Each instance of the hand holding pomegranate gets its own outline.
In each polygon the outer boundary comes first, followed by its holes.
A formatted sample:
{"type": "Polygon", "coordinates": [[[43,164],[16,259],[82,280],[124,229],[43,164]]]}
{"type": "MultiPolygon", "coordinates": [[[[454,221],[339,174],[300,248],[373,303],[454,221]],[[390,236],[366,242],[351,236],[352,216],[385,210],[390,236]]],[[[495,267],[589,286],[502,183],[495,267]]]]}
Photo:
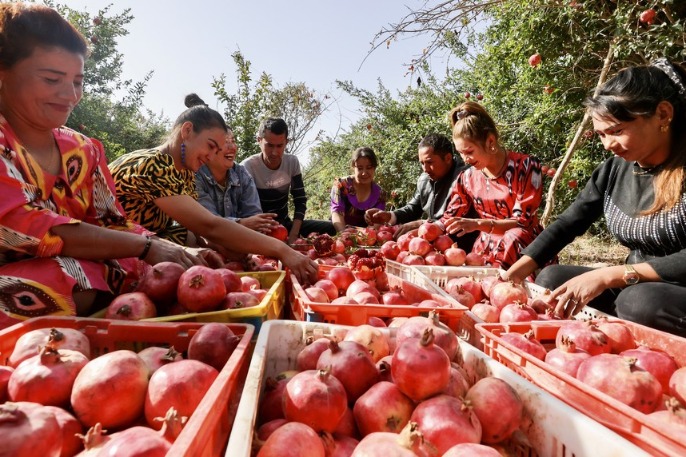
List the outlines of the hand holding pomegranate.
{"type": "Polygon", "coordinates": [[[559,316],[567,319],[575,315],[581,311],[585,305],[602,293],[606,289],[610,283],[615,271],[619,272],[620,277],[624,269],[620,266],[609,267],[592,270],[572,278],[553,291],[550,297],[549,302],[555,304],[555,314],[559,316]]]}
{"type": "Polygon", "coordinates": [[[317,280],[318,268],[318,264],[316,263],[308,257],[284,245],[284,253],[279,257],[285,267],[289,268],[301,284],[314,284],[317,280]]]}
{"type": "Polygon", "coordinates": [[[240,219],[240,224],[246,227],[264,234],[269,234],[279,223],[275,220],[276,214],[274,213],[261,213],[263,214],[258,214],[248,217],[240,219]]]}
{"type": "Polygon", "coordinates": [[[387,211],[383,211],[377,208],[370,208],[365,213],[365,221],[368,225],[383,224],[390,222],[391,218],[391,212],[387,211]]]}

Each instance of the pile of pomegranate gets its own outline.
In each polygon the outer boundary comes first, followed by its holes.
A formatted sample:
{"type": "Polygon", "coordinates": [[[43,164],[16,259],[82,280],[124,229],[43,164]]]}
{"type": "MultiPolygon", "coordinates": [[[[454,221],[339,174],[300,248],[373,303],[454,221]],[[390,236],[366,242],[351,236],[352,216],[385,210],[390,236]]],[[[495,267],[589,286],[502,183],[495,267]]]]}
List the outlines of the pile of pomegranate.
{"type": "Polygon", "coordinates": [[[618,320],[599,319],[594,321],[560,321],[555,341],[555,347],[549,350],[535,338],[532,331],[525,333],[511,332],[501,333],[500,338],[509,344],[552,366],[556,371],[572,377],[647,415],[649,419],[655,421],[675,436],[682,437],[682,442],[686,442],[686,366],[679,367],[673,357],[666,352],[648,346],[636,340],[629,326],[618,320]]]}
{"type": "Polygon", "coordinates": [[[139,282],[135,291],[118,295],[109,305],[106,310],[105,319],[137,320],[167,315],[183,314],[189,312],[195,313],[246,308],[258,306],[269,291],[261,285],[257,277],[244,275],[240,276],[235,272],[226,268],[213,269],[205,266],[193,266],[186,270],[178,264],[171,262],[161,262],[148,269],[139,282]]]}
{"type": "Polygon", "coordinates": [[[461,365],[462,355],[456,334],[436,319],[417,316],[408,319],[398,328],[394,338],[386,331],[367,325],[352,328],[339,338],[325,337],[313,340],[297,355],[296,370],[286,371],[268,380],[259,405],[255,434],[257,457],[298,455],[303,457],[382,456],[500,456],[506,442],[520,426],[523,415],[523,403],[515,390],[500,378],[486,377],[470,385],[466,372],[461,365]]]}
{"type": "Polygon", "coordinates": [[[397,241],[390,240],[383,243],[380,249],[385,258],[407,265],[460,266],[486,266],[486,260],[483,256],[473,252],[467,253],[445,233],[441,226],[431,221],[426,221],[418,228],[399,236],[397,241]]]}
{"type": "Polygon", "coordinates": [[[306,296],[311,302],[354,305],[359,304],[364,305],[413,306],[430,309],[452,307],[451,301],[431,298],[430,293],[414,288],[415,293],[406,294],[399,285],[389,286],[389,277],[382,267],[372,262],[383,261],[379,257],[369,258],[356,258],[355,254],[348,259],[359,263],[367,260],[371,262],[359,266],[357,271],[346,267],[335,267],[326,272],[323,277],[314,284],[303,289],[306,296]]]}
{"type": "Polygon", "coordinates": [[[94,357],[90,340],[81,331],[69,328],[48,328],[29,331],[18,339],[6,366],[0,366],[0,430],[1,454],[16,457],[42,456],[51,457],[87,456],[150,457],[165,455],[241,340],[225,324],[211,323],[200,327],[190,340],[186,359],[172,347],[149,346],[137,353],[130,350],[116,350],[94,357]]]}

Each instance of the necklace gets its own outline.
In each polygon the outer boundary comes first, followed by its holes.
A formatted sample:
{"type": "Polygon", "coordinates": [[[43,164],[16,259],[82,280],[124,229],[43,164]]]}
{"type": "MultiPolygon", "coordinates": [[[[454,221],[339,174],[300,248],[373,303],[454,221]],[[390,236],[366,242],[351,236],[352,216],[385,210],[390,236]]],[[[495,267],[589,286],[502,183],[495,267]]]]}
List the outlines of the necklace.
{"type": "Polygon", "coordinates": [[[481,170],[481,171],[487,179],[491,180],[495,180],[499,178],[505,170],[507,167],[508,162],[507,153],[504,158],[504,162],[499,170],[496,174],[490,174],[490,172],[487,173],[487,169],[485,168],[481,170]]]}

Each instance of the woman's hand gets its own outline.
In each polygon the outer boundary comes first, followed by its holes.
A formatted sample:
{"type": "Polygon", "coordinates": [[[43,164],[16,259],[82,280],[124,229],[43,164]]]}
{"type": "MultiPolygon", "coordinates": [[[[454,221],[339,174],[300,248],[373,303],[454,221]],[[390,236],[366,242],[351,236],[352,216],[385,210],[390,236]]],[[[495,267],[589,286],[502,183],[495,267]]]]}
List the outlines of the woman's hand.
{"type": "Polygon", "coordinates": [[[608,288],[608,269],[604,268],[600,268],[582,274],[567,281],[552,292],[548,301],[554,307],[556,315],[564,319],[568,319],[580,312],[584,307],[588,303],[599,295],[608,288]]]}
{"type": "Polygon", "coordinates": [[[364,217],[365,221],[368,225],[381,224],[388,223],[391,219],[391,213],[388,211],[383,211],[377,208],[371,208],[366,211],[364,217]]]}
{"type": "Polygon", "coordinates": [[[511,281],[517,284],[519,284],[530,275],[538,268],[538,264],[529,256],[523,255],[520,259],[515,262],[508,270],[501,274],[501,279],[507,281],[511,281]]]}
{"type": "Polygon", "coordinates": [[[257,214],[246,218],[241,218],[239,224],[251,229],[265,234],[269,234],[273,228],[277,226],[278,222],[274,219],[277,215],[274,213],[265,213],[261,214],[257,214]]]}
{"type": "Polygon", "coordinates": [[[446,233],[453,234],[459,237],[463,236],[468,233],[479,230],[479,220],[475,219],[455,217],[455,218],[448,218],[444,224],[446,233]]]}
{"type": "Polygon", "coordinates": [[[298,280],[299,283],[304,285],[313,284],[317,281],[319,268],[317,264],[308,257],[288,247],[287,249],[280,259],[286,268],[287,266],[298,280]]]}

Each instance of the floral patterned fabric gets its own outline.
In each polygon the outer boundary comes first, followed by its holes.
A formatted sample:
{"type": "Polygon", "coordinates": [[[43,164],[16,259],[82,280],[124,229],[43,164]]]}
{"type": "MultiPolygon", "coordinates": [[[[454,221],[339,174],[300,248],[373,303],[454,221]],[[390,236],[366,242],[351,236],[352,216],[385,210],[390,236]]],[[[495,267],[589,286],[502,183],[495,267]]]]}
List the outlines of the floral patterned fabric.
{"type": "Polygon", "coordinates": [[[377,208],[385,211],[386,203],[386,196],[379,185],[373,182],[371,192],[368,198],[362,202],[358,201],[352,175],[344,178],[339,178],[334,181],[331,192],[331,212],[343,213],[346,225],[362,227],[368,226],[364,219],[365,211],[372,208],[377,208]]]}
{"type": "Polygon", "coordinates": [[[100,262],[60,256],[63,240],[49,231],[52,227],[65,224],[87,223],[119,230],[146,233],[144,229],[129,222],[115,197],[113,181],[108,169],[103,148],[99,142],[67,128],[54,129],[53,133],[61,156],[62,169],[58,175],[47,174],[22,145],[4,117],[0,116],[0,228],[0,328],[28,318],[49,314],[60,315],[75,315],[74,291],[95,290],[116,293],[123,292],[144,266],[136,259],[123,259],[100,262]]]}

